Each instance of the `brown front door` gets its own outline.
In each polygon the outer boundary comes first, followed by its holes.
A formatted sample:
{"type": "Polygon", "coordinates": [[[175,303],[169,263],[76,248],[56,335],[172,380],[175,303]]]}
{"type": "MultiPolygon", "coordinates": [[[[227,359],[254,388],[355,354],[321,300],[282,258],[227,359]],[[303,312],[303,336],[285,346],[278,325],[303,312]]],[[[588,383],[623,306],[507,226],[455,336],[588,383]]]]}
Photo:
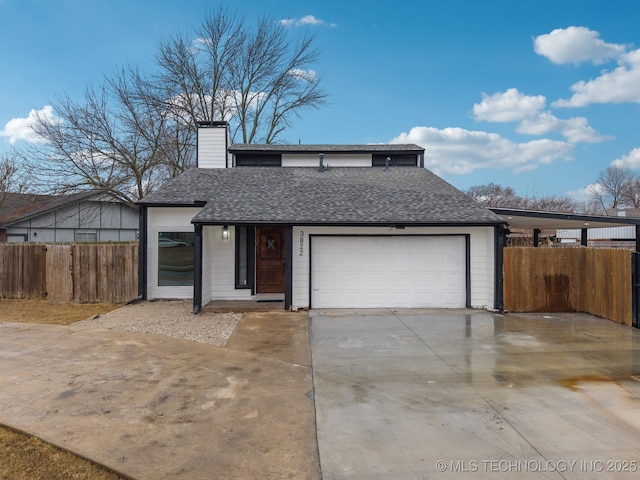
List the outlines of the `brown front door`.
{"type": "Polygon", "coordinates": [[[285,250],[284,243],[284,229],[280,227],[258,227],[256,230],[256,293],[284,293],[284,254],[285,250]]]}

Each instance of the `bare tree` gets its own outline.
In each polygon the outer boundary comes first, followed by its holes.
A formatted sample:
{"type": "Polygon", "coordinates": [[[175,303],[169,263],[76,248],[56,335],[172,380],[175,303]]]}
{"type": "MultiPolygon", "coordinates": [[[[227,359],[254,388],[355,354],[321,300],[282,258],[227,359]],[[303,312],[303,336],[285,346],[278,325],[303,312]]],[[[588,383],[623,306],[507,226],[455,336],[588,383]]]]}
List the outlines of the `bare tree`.
{"type": "Polygon", "coordinates": [[[523,209],[552,212],[574,212],[578,206],[578,205],[575,201],[568,197],[553,195],[541,196],[525,197],[523,200],[523,209]]]}
{"type": "Polygon", "coordinates": [[[6,197],[6,194],[10,192],[17,193],[23,193],[28,190],[29,180],[29,176],[25,168],[19,160],[16,152],[4,153],[0,156],[0,210],[6,197]]]}
{"type": "Polygon", "coordinates": [[[232,97],[241,139],[245,144],[259,141],[272,144],[287,126],[291,117],[304,107],[314,107],[323,104],[326,95],[319,87],[315,72],[308,70],[308,66],[317,60],[318,52],[313,47],[313,37],[305,36],[293,46],[287,39],[284,29],[268,19],[261,19],[255,32],[247,32],[243,37],[244,41],[238,55],[233,56],[230,70],[231,78],[231,85],[236,93],[232,97]]]}
{"type": "Polygon", "coordinates": [[[637,205],[638,201],[636,197],[637,189],[640,180],[637,174],[632,170],[625,167],[611,166],[599,173],[596,179],[596,186],[591,189],[591,195],[598,206],[600,213],[607,213],[609,210],[624,206],[632,206],[637,205]]]}
{"type": "Polygon", "coordinates": [[[152,75],[150,83],[156,87],[156,91],[150,91],[157,101],[165,104],[165,108],[180,115],[184,123],[193,126],[199,121],[228,121],[232,114],[230,71],[233,58],[241,50],[245,36],[243,23],[234,15],[221,8],[213,15],[207,16],[195,33],[195,39],[191,36],[176,35],[160,45],[156,57],[158,72],[152,75]]]}
{"type": "Polygon", "coordinates": [[[576,206],[574,212],[577,213],[589,214],[593,215],[597,215],[602,213],[600,206],[593,196],[586,200],[578,202],[576,202],[576,206]]]}
{"type": "Polygon", "coordinates": [[[16,170],[15,161],[4,153],[0,159],[0,192],[5,192],[9,191],[13,183],[13,178],[16,174],[16,170]]]}
{"type": "Polygon", "coordinates": [[[623,202],[627,205],[634,208],[640,208],[640,176],[634,172],[634,178],[630,184],[630,188],[626,189],[623,198],[623,202]]]}
{"type": "Polygon", "coordinates": [[[59,193],[70,193],[89,189],[102,191],[126,202],[133,202],[143,196],[166,178],[164,147],[167,134],[166,121],[153,107],[138,101],[129,89],[128,77],[123,73],[110,78],[99,88],[88,87],[85,91],[83,102],[75,102],[67,96],[59,100],[55,106],[57,122],[43,116],[37,116],[31,127],[45,142],[26,152],[32,165],[38,165],[41,188],[59,193]]]}
{"type": "Polygon", "coordinates": [[[62,96],[53,106],[57,119],[39,115],[31,125],[41,141],[24,153],[40,174],[41,188],[63,194],[94,188],[128,202],[136,201],[168,179],[177,175],[194,164],[198,121],[228,120],[239,141],[272,143],[276,141],[294,116],[307,107],[319,107],[327,98],[310,66],[319,57],[311,36],[305,36],[296,43],[290,41],[285,28],[278,22],[262,19],[253,30],[243,20],[221,8],[215,14],[207,16],[193,38],[177,35],[159,46],[156,71],[144,73],[130,67],[107,77],[100,87],[88,86],[81,101],[62,96]]]}
{"type": "Polygon", "coordinates": [[[517,196],[513,188],[509,187],[505,187],[492,183],[484,185],[472,186],[465,193],[482,205],[488,207],[522,208],[522,198],[517,196]]]}
{"type": "Polygon", "coordinates": [[[523,197],[516,194],[515,190],[510,187],[504,187],[490,182],[489,184],[471,187],[465,192],[479,203],[487,207],[525,209],[530,210],[564,212],[572,212],[579,207],[577,203],[568,197],[552,195],[548,196],[538,196],[536,195],[523,197]]]}
{"type": "Polygon", "coordinates": [[[247,27],[243,19],[221,8],[214,14],[207,16],[197,30],[195,41],[181,35],[175,36],[161,45],[156,60],[159,72],[153,79],[159,90],[154,94],[159,102],[166,102],[166,110],[172,110],[188,125],[194,128],[198,121],[228,121],[233,126],[233,140],[245,143],[274,143],[290,123],[291,118],[306,108],[318,108],[325,103],[327,95],[321,87],[319,78],[310,67],[319,58],[319,51],[313,47],[314,37],[306,34],[296,42],[289,41],[285,27],[272,19],[261,18],[254,29],[247,27]]]}

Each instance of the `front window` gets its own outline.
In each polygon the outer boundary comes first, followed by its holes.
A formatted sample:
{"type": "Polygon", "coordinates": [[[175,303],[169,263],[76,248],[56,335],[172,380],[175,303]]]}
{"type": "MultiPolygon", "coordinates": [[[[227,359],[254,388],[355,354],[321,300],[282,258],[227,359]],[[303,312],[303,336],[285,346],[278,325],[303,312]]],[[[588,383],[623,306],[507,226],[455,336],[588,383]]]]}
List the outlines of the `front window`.
{"type": "Polygon", "coordinates": [[[160,232],[158,239],[158,286],[192,286],[194,275],[194,232],[160,232]]]}
{"type": "Polygon", "coordinates": [[[235,262],[236,266],[236,288],[242,289],[245,288],[251,288],[253,281],[253,275],[255,235],[255,229],[244,226],[237,226],[235,230],[236,232],[236,258],[235,262]]]}

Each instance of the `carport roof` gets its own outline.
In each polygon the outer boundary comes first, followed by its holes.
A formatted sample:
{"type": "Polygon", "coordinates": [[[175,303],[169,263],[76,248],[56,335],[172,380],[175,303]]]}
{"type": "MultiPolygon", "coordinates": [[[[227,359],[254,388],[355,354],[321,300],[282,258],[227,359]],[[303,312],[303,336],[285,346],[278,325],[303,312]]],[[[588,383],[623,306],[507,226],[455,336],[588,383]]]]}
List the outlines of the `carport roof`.
{"type": "Polygon", "coordinates": [[[640,225],[640,218],[623,217],[551,212],[535,211],[492,207],[489,209],[506,221],[511,228],[535,229],[543,230],[548,229],[581,229],[614,227],[640,225]]]}
{"type": "Polygon", "coordinates": [[[371,167],[341,167],[319,171],[314,167],[289,168],[277,167],[240,167],[224,169],[191,169],[143,199],[138,203],[149,206],[198,205],[204,208],[191,220],[197,224],[250,224],[261,223],[286,224],[365,225],[370,224],[405,225],[499,225],[505,223],[502,219],[451,185],[424,168],[398,167],[388,169],[371,167]]]}

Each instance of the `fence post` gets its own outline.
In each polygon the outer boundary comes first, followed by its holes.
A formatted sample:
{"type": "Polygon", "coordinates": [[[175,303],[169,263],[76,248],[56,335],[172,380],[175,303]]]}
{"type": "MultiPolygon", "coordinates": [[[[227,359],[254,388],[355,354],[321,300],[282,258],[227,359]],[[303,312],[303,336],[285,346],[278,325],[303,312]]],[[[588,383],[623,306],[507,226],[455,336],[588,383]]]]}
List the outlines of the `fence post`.
{"type": "Polygon", "coordinates": [[[499,311],[504,311],[504,250],[506,243],[506,234],[504,225],[495,226],[494,233],[495,263],[494,266],[494,308],[499,311]]]}
{"type": "Polygon", "coordinates": [[[636,328],[640,328],[639,308],[640,306],[640,252],[632,252],[631,259],[632,290],[632,326],[636,328]]]}

